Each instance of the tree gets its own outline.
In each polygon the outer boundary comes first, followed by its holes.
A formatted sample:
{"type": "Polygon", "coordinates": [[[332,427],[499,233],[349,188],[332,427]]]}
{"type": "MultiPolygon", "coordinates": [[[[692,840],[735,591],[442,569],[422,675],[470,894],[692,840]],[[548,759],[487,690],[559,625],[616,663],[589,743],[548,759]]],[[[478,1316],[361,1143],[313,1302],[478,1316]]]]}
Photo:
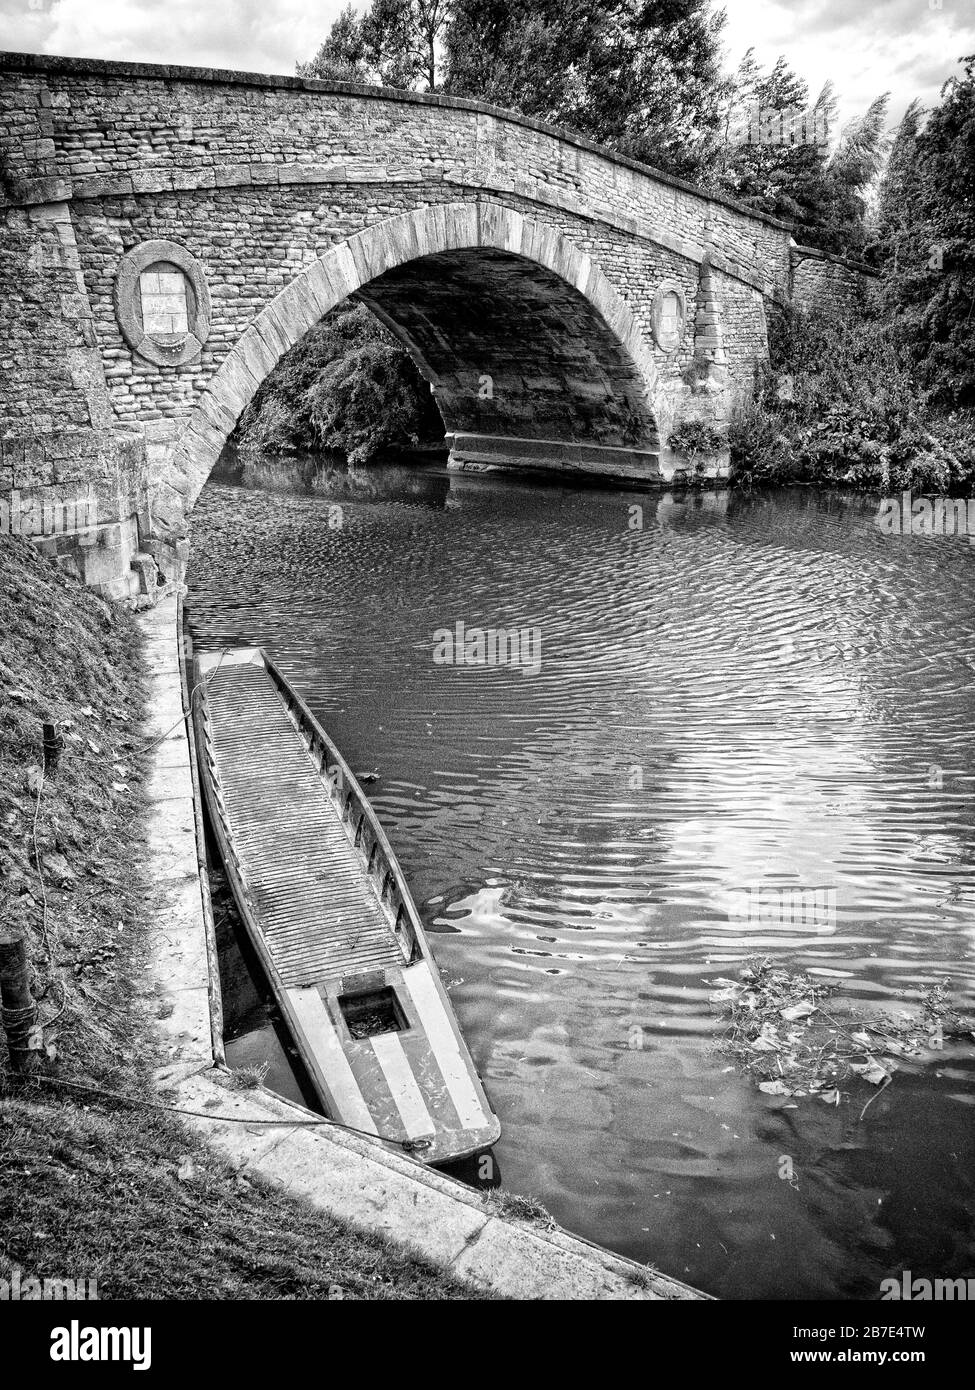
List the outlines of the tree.
{"type": "Polygon", "coordinates": [[[728,82],[721,70],[720,38],[725,13],[711,9],[710,0],[529,0],[457,0],[446,40],[447,68],[446,91],[475,98],[562,125],[666,171],[694,179],[709,167],[720,116],[720,99],[728,82]]]}
{"type": "Polygon", "coordinates": [[[296,74],[301,77],[366,82],[372,80],[366,48],[362,19],[350,3],[335,20],[327,37],[314,57],[306,62],[296,63],[296,74]]]}
{"type": "Polygon", "coordinates": [[[922,128],[919,112],[909,107],[901,126],[879,191],[878,248],[883,271],[885,301],[898,334],[919,375],[942,405],[975,407],[975,76],[975,57],[964,58],[964,76],[950,78],[922,128]]]}
{"type": "Polygon", "coordinates": [[[313,59],[296,67],[299,76],[340,79],[379,84],[395,88],[436,90],[438,83],[438,56],[450,17],[450,0],[373,0],[371,8],[360,16],[350,4],[334,22],[327,38],[313,59]]]}
{"type": "Polygon", "coordinates": [[[874,241],[870,248],[871,258],[896,275],[900,258],[918,218],[918,192],[921,180],[918,165],[917,139],[923,123],[924,109],[916,98],[905,111],[892,142],[878,192],[874,241]]]}
{"type": "Polygon", "coordinates": [[[443,424],[430,391],[409,355],[386,331],[363,304],[349,300],[334,309],[282,358],[260,387],[239,421],[234,438],[245,454],[278,453],[324,449],[342,450],[353,464],[367,461],[384,448],[401,448],[443,440],[443,424]]]}
{"type": "Polygon", "coordinates": [[[585,42],[592,7],[583,0],[565,0],[563,6],[540,0],[535,5],[510,0],[458,0],[446,41],[447,73],[445,88],[452,95],[469,97],[545,120],[558,120],[574,102],[575,75],[585,55],[585,42]]]}
{"type": "Polygon", "coordinates": [[[873,100],[865,113],[848,123],[827,166],[824,206],[814,233],[817,244],[825,249],[861,257],[869,240],[867,194],[870,187],[876,183],[889,147],[886,125],[890,94],[885,93],[873,100]]]}
{"type": "Polygon", "coordinates": [[[762,72],[749,49],[734,76],[730,97],[725,104],[715,185],[750,206],[786,220],[795,220],[811,227],[819,220],[824,199],[829,134],[835,118],[836,100],[829,82],[810,106],[807,83],[793,72],[781,55],[768,73],[762,72]]]}
{"type": "Polygon", "coordinates": [[[414,4],[401,7],[410,11],[410,20],[406,30],[415,71],[422,72],[428,91],[434,91],[437,87],[437,54],[451,17],[451,6],[448,0],[414,0],[414,4]]]}
{"type": "Polygon", "coordinates": [[[864,114],[848,123],[829,153],[837,106],[831,82],[827,83],[811,105],[807,85],[780,56],[770,71],[762,73],[750,49],[736,72],[722,115],[714,186],[757,209],[798,224],[797,236],[823,249],[849,255],[860,255],[868,239],[866,192],[875,181],[886,150],[885,125],[889,94],[874,99],[864,114]]]}

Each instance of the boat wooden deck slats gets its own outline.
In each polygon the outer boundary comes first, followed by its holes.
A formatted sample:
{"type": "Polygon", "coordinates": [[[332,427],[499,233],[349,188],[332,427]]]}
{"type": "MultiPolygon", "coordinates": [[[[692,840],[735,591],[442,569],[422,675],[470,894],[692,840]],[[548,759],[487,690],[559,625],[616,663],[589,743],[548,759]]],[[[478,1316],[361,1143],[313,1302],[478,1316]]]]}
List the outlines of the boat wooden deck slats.
{"type": "Polygon", "coordinates": [[[234,839],[243,876],[263,924],[265,941],[283,985],[290,989],[326,979],[404,965],[405,953],[334,803],[269,674],[261,663],[223,663],[207,676],[208,744],[221,800],[234,839]]]}
{"type": "Polygon", "coordinates": [[[403,1028],[359,1040],[350,1040],[343,1022],[337,989],[329,985],[289,991],[289,999],[307,1037],[313,1041],[315,1057],[329,1064],[321,1078],[342,1110],[363,1131],[410,1141],[434,1141],[438,1134],[467,1134],[488,1145],[495,1137],[481,1092],[464,1060],[462,1047],[438,998],[430,964],[423,959],[406,969],[386,972],[386,983],[395,987],[404,1015],[403,1028]]]}
{"type": "Polygon", "coordinates": [[[308,1078],[326,1113],[343,1124],[401,1145],[429,1163],[442,1163],[481,1151],[495,1142],[501,1130],[463,1039],[404,876],[372,807],[338,749],[285,677],[258,648],[199,654],[196,664],[203,690],[194,715],[200,756],[201,782],[234,897],[308,1078]]]}

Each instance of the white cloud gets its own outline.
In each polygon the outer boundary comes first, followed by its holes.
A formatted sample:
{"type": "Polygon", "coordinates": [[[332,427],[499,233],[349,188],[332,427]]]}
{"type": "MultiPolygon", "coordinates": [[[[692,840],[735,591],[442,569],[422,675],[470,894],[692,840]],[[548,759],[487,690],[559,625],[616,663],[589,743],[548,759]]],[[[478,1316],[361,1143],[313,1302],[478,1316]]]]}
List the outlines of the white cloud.
{"type": "Polygon", "coordinates": [[[911,0],[728,0],[725,39],[730,65],[734,68],[749,47],[754,47],[757,60],[767,68],[781,53],[816,95],[827,80],[832,80],[840,101],[840,122],[862,112],[875,96],[891,91],[891,116],[896,121],[912,98],[919,96],[927,107],[936,103],[942,82],[960,70],[957,59],[975,51],[975,7],[966,0],[911,0]]]}
{"type": "Polygon", "coordinates": [[[4,0],[2,47],[12,50],[123,60],[231,68],[261,72],[292,74],[297,59],[307,59],[316,51],[342,6],[342,0],[326,0],[310,6],[306,0],[54,0],[43,9],[31,9],[30,0],[4,0]]]}

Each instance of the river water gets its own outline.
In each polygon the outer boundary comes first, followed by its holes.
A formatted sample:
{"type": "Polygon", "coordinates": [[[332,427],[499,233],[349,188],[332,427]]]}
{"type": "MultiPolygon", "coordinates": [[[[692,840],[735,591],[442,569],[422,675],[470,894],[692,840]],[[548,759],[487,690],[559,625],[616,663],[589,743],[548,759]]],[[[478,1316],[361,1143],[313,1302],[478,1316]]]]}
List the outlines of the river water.
{"type": "MultiPolygon", "coordinates": [[[[872,1088],[861,1082],[841,1107],[764,1095],[715,1046],[722,1027],[708,996],[754,954],[838,980],[845,996],[898,1011],[946,975],[963,1007],[975,1003],[975,548],[964,539],[884,536],[874,523],[877,499],[799,491],[677,495],[549,485],[401,465],[333,479],[321,495],[295,495],[211,480],[195,512],[188,612],[203,645],[263,644],[293,680],[367,786],[413,890],[469,1046],[504,1128],[496,1153],[503,1187],[538,1198],[565,1227],[723,1297],[878,1297],[880,1279],[908,1268],[916,1278],[970,1276],[975,1266],[975,1048],[957,1041],[902,1067],[860,1120],[872,1088]],[[434,633],[457,626],[538,630],[541,669],[436,663],[434,633]],[[757,885],[829,892],[836,914],[809,927],[741,915],[741,890],[757,885]]],[[[270,1084],[295,1088],[264,1006],[237,963],[227,976],[231,1063],[270,1061],[270,1084]]]]}

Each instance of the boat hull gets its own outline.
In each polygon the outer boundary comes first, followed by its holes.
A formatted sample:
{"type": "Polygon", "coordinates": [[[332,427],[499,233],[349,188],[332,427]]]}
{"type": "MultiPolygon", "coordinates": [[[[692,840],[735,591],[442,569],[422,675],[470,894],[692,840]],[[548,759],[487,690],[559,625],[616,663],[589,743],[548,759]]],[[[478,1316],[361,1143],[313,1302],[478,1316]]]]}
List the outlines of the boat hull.
{"type": "Polygon", "coordinates": [[[452,1162],[491,1147],[501,1133],[459,1028],[402,872],[371,807],[337,749],[277,668],[256,648],[201,655],[195,663],[194,719],[203,790],[210,819],[239,912],[313,1088],[328,1116],[345,1126],[394,1145],[430,1164],[452,1162]]]}

